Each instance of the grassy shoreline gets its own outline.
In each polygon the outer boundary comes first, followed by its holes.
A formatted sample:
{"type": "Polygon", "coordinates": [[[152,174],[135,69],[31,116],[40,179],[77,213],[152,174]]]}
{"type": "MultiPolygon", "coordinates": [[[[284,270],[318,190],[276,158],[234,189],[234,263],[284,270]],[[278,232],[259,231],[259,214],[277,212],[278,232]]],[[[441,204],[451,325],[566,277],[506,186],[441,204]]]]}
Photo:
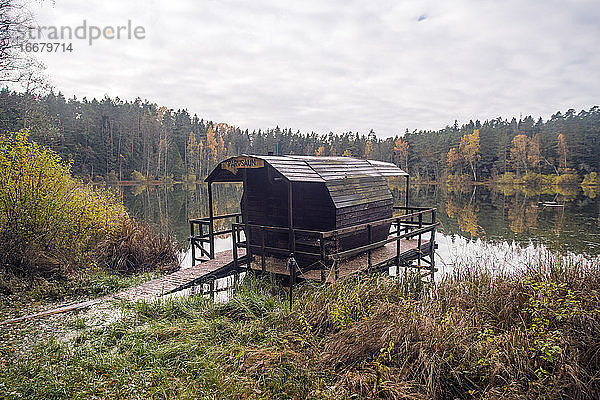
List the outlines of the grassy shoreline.
{"type": "Polygon", "coordinates": [[[74,316],[67,323],[71,333],[51,336],[24,352],[11,351],[5,342],[1,349],[0,398],[366,398],[594,398],[600,396],[600,322],[600,264],[597,259],[583,264],[579,258],[546,254],[536,263],[510,273],[498,273],[465,261],[434,287],[420,285],[416,280],[374,276],[351,279],[325,287],[301,286],[291,312],[283,289],[266,280],[251,279],[242,285],[228,302],[215,304],[197,294],[186,298],[134,304],[113,303],[110,313],[120,317],[99,325],[87,314],[74,316]]]}

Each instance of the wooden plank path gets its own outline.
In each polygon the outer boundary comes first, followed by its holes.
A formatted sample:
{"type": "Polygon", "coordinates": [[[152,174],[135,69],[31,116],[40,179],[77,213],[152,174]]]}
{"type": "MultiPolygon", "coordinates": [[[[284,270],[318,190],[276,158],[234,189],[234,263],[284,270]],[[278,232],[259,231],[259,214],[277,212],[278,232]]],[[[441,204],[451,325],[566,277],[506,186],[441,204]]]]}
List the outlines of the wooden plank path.
{"type": "MultiPolygon", "coordinates": [[[[201,263],[189,268],[181,269],[175,272],[144,283],[140,285],[115,294],[79,303],[63,305],[56,308],[33,314],[2,321],[0,321],[0,326],[46,316],[62,313],[82,310],[104,301],[113,299],[133,301],[149,299],[190,287],[195,284],[200,284],[218,274],[225,273],[231,268],[233,261],[232,250],[226,250],[216,254],[214,259],[201,263]]],[[[244,262],[245,250],[242,248],[237,251],[240,258],[240,264],[244,262]]]]}
{"type": "MultiPolygon", "coordinates": [[[[215,254],[215,258],[189,268],[181,269],[173,273],[146,282],[142,284],[111,296],[113,299],[134,301],[153,298],[184,289],[190,287],[195,284],[199,284],[225,269],[230,268],[233,262],[233,257],[232,250],[227,250],[215,254]]],[[[238,250],[238,256],[241,258],[245,256],[245,249],[242,248],[238,250]]]]}
{"type": "Polygon", "coordinates": [[[66,312],[75,311],[81,310],[92,306],[99,303],[104,300],[104,298],[100,298],[79,303],[71,304],[64,305],[58,308],[48,310],[33,314],[15,318],[7,320],[0,322],[0,326],[3,325],[19,322],[35,318],[57,314],[66,312]]]}

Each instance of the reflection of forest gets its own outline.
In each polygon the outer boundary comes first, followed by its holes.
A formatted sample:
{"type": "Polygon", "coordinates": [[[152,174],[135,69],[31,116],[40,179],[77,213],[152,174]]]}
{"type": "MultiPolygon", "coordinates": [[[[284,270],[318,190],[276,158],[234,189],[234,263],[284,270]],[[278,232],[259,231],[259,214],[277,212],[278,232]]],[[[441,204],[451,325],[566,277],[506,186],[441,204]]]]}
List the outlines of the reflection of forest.
{"type": "MultiPolygon", "coordinates": [[[[590,190],[581,192],[576,189],[562,189],[558,191],[535,191],[510,188],[496,189],[481,185],[477,186],[464,185],[456,188],[449,188],[445,185],[419,185],[411,188],[411,204],[422,206],[434,206],[438,208],[438,218],[442,225],[442,231],[447,234],[457,234],[470,238],[478,237],[486,240],[497,241],[514,241],[526,245],[530,242],[539,243],[560,251],[586,252],[592,254],[600,254],[600,195],[592,194],[590,190]],[[557,203],[558,207],[545,206],[544,204],[557,203]]],[[[402,192],[394,190],[395,196],[402,192]]]]}
{"type": "MultiPolygon", "coordinates": [[[[189,228],[188,219],[197,217],[208,216],[208,195],[206,185],[196,184],[179,184],[175,185],[141,185],[130,187],[120,187],[118,191],[130,213],[137,218],[154,224],[164,231],[173,234],[177,240],[185,244],[189,235],[189,228]]],[[[239,205],[242,192],[242,185],[232,184],[213,185],[213,194],[215,211],[217,215],[239,212],[239,205]]],[[[220,229],[227,221],[220,221],[215,225],[220,229]]]]}

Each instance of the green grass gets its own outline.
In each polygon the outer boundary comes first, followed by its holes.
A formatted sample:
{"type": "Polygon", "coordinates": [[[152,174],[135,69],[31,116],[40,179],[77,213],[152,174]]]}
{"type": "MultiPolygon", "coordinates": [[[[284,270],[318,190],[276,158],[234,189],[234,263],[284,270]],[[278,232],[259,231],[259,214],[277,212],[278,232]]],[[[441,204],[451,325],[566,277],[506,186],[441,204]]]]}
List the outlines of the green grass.
{"type": "Polygon", "coordinates": [[[92,326],[84,315],[74,316],[69,326],[76,333],[69,339],[56,335],[38,343],[26,352],[15,352],[0,345],[0,398],[63,399],[104,398],[263,399],[364,398],[582,398],[597,398],[600,394],[600,322],[600,266],[597,262],[585,263],[574,257],[545,256],[541,267],[525,266],[522,271],[509,274],[492,273],[483,266],[462,265],[434,287],[381,276],[351,279],[324,287],[303,286],[296,290],[296,300],[290,312],[286,291],[266,280],[248,279],[228,302],[215,304],[200,295],[154,302],[117,305],[124,317],[107,325],[92,326]]]}
{"type": "Polygon", "coordinates": [[[159,272],[147,272],[128,276],[97,268],[88,268],[85,274],[75,275],[69,278],[51,279],[45,279],[41,277],[29,278],[17,277],[7,271],[0,272],[0,321],[20,316],[31,314],[54,307],[67,302],[83,301],[109,294],[116,293],[129,287],[135,286],[159,276],[159,272]]]}

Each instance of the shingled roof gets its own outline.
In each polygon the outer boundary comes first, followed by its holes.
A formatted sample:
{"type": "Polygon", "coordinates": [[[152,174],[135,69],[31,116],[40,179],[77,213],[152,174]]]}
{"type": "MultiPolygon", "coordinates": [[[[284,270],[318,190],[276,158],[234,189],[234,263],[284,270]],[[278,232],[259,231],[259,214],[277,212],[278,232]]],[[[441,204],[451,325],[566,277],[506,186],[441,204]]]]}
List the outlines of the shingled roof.
{"type": "MultiPolygon", "coordinates": [[[[288,181],[315,182],[327,182],[347,178],[408,176],[408,174],[394,164],[385,162],[347,157],[331,157],[299,156],[295,155],[275,156],[245,155],[241,157],[248,157],[263,161],[271,166],[288,181]]],[[[235,174],[229,170],[222,168],[221,165],[238,157],[233,157],[220,163],[205,180],[209,182],[238,182],[242,180],[242,174],[235,174]]]]}

